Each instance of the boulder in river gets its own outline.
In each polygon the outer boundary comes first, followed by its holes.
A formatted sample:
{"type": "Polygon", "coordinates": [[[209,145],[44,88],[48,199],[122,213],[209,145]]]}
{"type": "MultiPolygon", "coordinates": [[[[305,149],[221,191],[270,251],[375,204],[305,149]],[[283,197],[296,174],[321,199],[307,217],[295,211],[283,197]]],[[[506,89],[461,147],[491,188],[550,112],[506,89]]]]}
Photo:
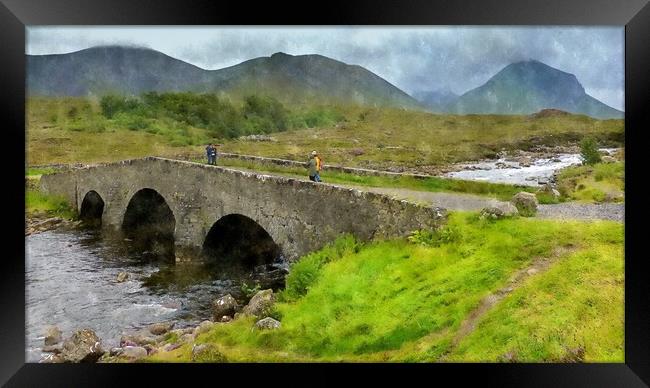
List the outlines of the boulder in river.
{"type": "Polygon", "coordinates": [[[236,300],[229,294],[217,299],[212,302],[212,310],[213,316],[215,321],[221,319],[222,316],[227,315],[233,315],[238,306],[236,300]]]}
{"type": "Polygon", "coordinates": [[[537,213],[538,201],[535,194],[527,192],[519,192],[512,198],[511,202],[515,205],[518,210],[520,215],[528,217],[529,216],[533,216],[537,213]]]}
{"type": "Polygon", "coordinates": [[[259,329],[263,329],[261,330],[268,329],[277,329],[281,327],[281,322],[278,321],[270,317],[266,317],[256,322],[255,326],[259,329]]]}
{"type": "Polygon", "coordinates": [[[127,280],[129,276],[130,275],[126,272],[121,272],[119,273],[118,273],[116,281],[119,283],[121,283],[127,280]]]}
{"type": "Polygon", "coordinates": [[[532,164],[532,158],[528,157],[524,157],[519,159],[519,163],[521,167],[530,167],[532,164]]]}
{"type": "Polygon", "coordinates": [[[104,353],[101,344],[101,340],[92,329],[83,329],[77,331],[68,339],[64,341],[61,355],[66,362],[72,362],[76,363],[83,362],[96,362],[104,353]]]}
{"type": "Polygon", "coordinates": [[[251,315],[259,317],[268,315],[275,300],[275,296],[272,289],[266,289],[258,292],[251,298],[247,306],[243,307],[242,313],[245,315],[251,315]]]}
{"type": "Polygon", "coordinates": [[[62,341],[62,333],[60,329],[56,326],[48,326],[45,331],[44,344],[46,346],[54,345],[62,341]]]}

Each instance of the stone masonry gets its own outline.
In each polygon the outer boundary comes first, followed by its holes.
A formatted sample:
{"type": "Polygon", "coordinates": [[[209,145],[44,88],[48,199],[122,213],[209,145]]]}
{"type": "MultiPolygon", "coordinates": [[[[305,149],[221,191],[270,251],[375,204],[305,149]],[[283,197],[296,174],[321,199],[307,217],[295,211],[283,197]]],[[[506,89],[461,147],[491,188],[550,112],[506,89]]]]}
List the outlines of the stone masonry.
{"type": "Polygon", "coordinates": [[[153,157],[96,165],[43,176],[41,180],[41,189],[47,193],[62,195],[79,211],[85,195],[92,190],[98,193],[105,203],[102,218],[102,226],[119,231],[129,202],[138,191],[145,188],[153,189],[163,197],[172,211],[175,219],[175,243],[178,249],[200,249],[212,225],[222,217],[231,214],[241,214],[253,220],[265,229],[282,250],[286,258],[292,261],[309,252],[319,249],[343,233],[351,233],[363,240],[376,238],[403,236],[414,230],[440,226],[446,219],[445,209],[424,206],[401,200],[397,200],[385,195],[294,179],[232,170],[217,166],[153,157]]]}

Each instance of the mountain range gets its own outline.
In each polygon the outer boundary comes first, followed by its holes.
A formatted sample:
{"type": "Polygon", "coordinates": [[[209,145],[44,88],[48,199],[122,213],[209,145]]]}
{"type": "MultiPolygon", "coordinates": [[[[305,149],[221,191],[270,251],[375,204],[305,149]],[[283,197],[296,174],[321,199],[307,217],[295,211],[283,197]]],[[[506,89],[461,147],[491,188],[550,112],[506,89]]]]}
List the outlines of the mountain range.
{"type": "Polygon", "coordinates": [[[135,94],[150,91],[179,91],[212,92],[228,94],[236,97],[254,93],[274,96],[284,101],[296,103],[308,101],[351,103],[380,106],[394,106],[406,108],[423,108],[419,102],[387,81],[361,66],[351,65],[319,55],[306,55],[294,56],[278,52],[268,57],[255,58],[230,67],[216,70],[205,70],[151,49],[117,46],[99,46],[67,54],[27,56],[27,90],[29,95],[56,96],[77,96],[98,95],[110,93],[135,94]]]}
{"type": "Polygon", "coordinates": [[[237,98],[253,93],[273,96],[287,103],[317,102],[322,103],[350,103],[374,106],[385,106],[425,110],[441,113],[530,114],[546,108],[553,108],[600,118],[621,118],[624,114],[588,95],[575,76],[533,60],[514,63],[507,66],[482,85],[459,96],[449,91],[420,91],[411,96],[372,72],[360,66],[347,64],[321,55],[291,55],[280,53],[252,59],[230,67],[214,70],[206,70],[151,49],[121,46],[98,46],[67,54],[41,55],[27,55],[27,94],[33,96],[78,96],[101,95],[110,93],[135,95],[149,91],[186,91],[219,93],[237,98]]]}

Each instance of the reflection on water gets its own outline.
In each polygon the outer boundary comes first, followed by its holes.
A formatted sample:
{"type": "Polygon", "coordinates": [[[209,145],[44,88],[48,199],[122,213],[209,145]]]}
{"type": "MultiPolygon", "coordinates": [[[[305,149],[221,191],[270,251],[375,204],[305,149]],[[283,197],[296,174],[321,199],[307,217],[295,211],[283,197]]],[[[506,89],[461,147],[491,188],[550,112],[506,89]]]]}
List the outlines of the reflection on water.
{"type": "Polygon", "coordinates": [[[41,359],[44,329],[49,325],[57,325],[63,332],[64,339],[74,331],[85,327],[93,329],[103,341],[106,348],[117,346],[121,335],[155,322],[177,320],[176,328],[196,324],[211,317],[210,307],[213,300],[230,292],[237,300],[243,297],[241,290],[242,283],[255,277],[249,273],[237,278],[228,278],[225,273],[218,273],[203,265],[194,263],[177,265],[148,259],[130,247],[128,241],[109,236],[98,231],[60,230],[26,236],[26,342],[28,362],[36,362],[41,359]],[[118,274],[124,271],[129,273],[128,279],[121,284],[116,281],[118,274]]]}

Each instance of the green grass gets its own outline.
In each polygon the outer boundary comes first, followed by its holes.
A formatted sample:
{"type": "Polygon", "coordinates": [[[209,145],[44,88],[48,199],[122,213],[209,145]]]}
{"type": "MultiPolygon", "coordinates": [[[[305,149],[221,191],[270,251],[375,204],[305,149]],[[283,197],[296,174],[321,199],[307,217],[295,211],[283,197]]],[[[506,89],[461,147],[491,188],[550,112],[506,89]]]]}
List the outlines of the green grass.
{"type": "Polygon", "coordinates": [[[459,361],[494,361],[509,353],[519,362],[534,362],[538,361],[565,362],[571,349],[583,349],[585,362],[624,362],[624,352],[622,340],[624,336],[624,300],[622,291],[624,276],[621,246],[599,242],[588,251],[578,252],[566,258],[564,263],[551,269],[542,277],[530,281],[484,317],[474,332],[462,341],[451,359],[459,361]],[[527,336],[521,333],[531,333],[527,336]]]}
{"type": "Polygon", "coordinates": [[[28,190],[26,193],[26,211],[28,214],[33,213],[46,213],[50,215],[70,219],[74,219],[76,216],[76,212],[69,205],[66,199],[62,197],[45,194],[35,190],[28,190]]]}
{"type": "Polygon", "coordinates": [[[25,175],[29,183],[26,188],[25,207],[27,214],[40,213],[46,213],[51,216],[55,216],[70,219],[76,218],[76,212],[69,205],[64,197],[45,194],[38,190],[38,184],[41,176],[54,173],[56,170],[53,168],[28,168],[25,175]]]}
{"type": "Polygon", "coordinates": [[[53,174],[56,170],[53,168],[45,167],[47,168],[28,168],[26,175],[26,176],[31,177],[39,177],[43,175],[53,174]]]}
{"type": "MultiPolygon", "coordinates": [[[[623,224],[608,221],[590,222],[567,222],[518,218],[495,221],[480,220],[476,214],[452,213],[448,224],[435,238],[405,239],[361,243],[347,235],[322,250],[305,256],[293,266],[273,315],[282,321],[282,328],[272,331],[253,330],[254,319],[240,319],[228,324],[219,324],[209,332],[198,337],[196,343],[212,343],[231,361],[440,361],[444,355],[449,360],[501,361],[504,353],[514,350],[520,359],[534,361],[551,361],[567,357],[574,346],[584,346],[586,360],[623,362],[623,224]],[[528,278],[521,287],[498,304],[480,320],[479,327],[454,348],[451,343],[462,323],[485,296],[505,286],[514,272],[527,267],[537,257],[551,257],[557,247],[568,248],[570,252],[557,258],[550,270],[528,278]]],[[[151,361],[189,361],[191,344],[178,349],[154,355],[151,361]]]]}
{"type": "Polygon", "coordinates": [[[624,201],[624,193],[625,179],[624,175],[625,169],[624,162],[618,162],[614,163],[600,163],[593,165],[587,165],[565,168],[558,175],[558,188],[563,195],[571,199],[586,202],[620,202],[624,201]]]}

